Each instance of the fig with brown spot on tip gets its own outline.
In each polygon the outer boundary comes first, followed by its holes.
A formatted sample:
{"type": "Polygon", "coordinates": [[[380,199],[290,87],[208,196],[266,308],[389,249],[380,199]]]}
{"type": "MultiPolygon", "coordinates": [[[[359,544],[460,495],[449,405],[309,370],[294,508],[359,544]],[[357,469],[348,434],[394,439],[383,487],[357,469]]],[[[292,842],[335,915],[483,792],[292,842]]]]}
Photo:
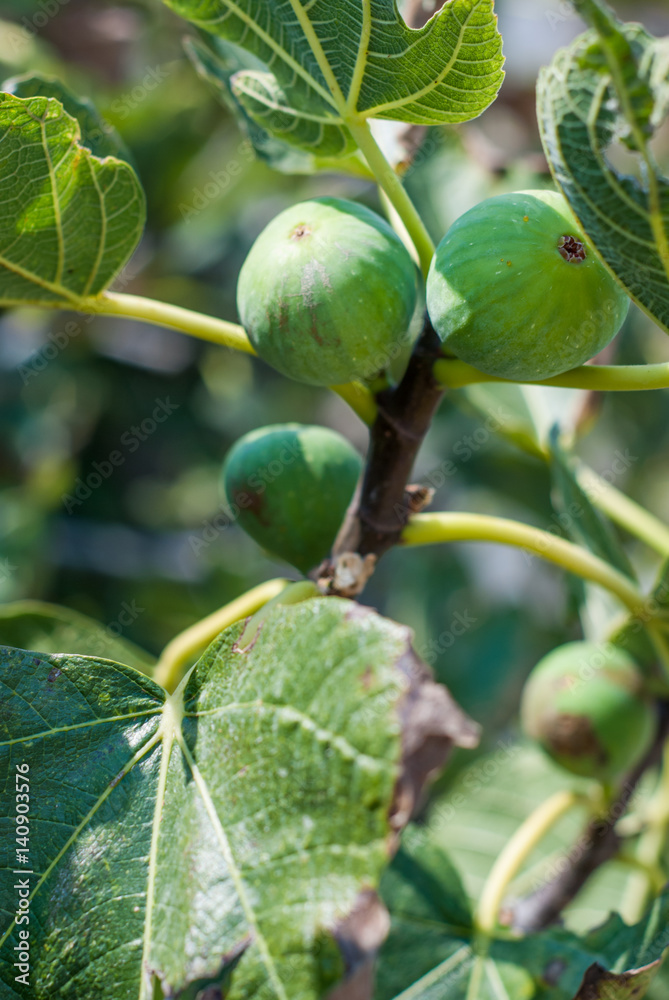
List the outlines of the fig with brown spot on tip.
{"type": "Polygon", "coordinates": [[[305,383],[326,386],[346,383],[356,379],[372,380],[408,349],[423,324],[414,322],[419,296],[419,276],[411,256],[391,227],[371,210],[355,203],[335,198],[319,198],[293,206],[276,217],[257,238],[240,272],[237,294],[239,318],[259,356],[283,374],[305,383]]]}
{"type": "Polygon", "coordinates": [[[427,305],[430,318],[449,353],[488,374],[509,380],[540,381],[575,368],[596,355],[613,339],[625,320],[631,300],[601,262],[562,195],[542,190],[506,194],[486,199],[457,219],[437,248],[427,280],[427,305]]]}
{"type": "Polygon", "coordinates": [[[627,653],[612,644],[577,641],[558,647],[540,661],[529,676],[524,689],[521,706],[521,721],[526,734],[538,742],[554,761],[571,772],[607,784],[613,782],[637,764],[650,747],[657,726],[653,705],[643,692],[643,678],[636,664],[627,653]]]}

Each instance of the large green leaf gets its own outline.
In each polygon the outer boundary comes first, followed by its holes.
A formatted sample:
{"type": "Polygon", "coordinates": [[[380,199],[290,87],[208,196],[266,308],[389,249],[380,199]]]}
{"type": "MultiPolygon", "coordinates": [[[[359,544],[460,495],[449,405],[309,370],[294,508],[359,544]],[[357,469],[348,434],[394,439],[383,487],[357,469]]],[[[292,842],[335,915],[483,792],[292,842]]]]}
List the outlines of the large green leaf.
{"type": "Polygon", "coordinates": [[[579,10],[599,27],[580,36],[570,47],[558,53],[550,66],[541,73],[538,88],[538,114],[546,153],[555,177],[598,252],[637,303],[669,332],[669,181],[659,172],[648,143],[669,108],[668,39],[655,39],[638,25],[623,25],[594,0],[576,0],[579,10]],[[615,167],[607,152],[618,139],[638,158],[639,177],[615,167]]]}
{"type": "Polygon", "coordinates": [[[529,1000],[631,1000],[643,997],[656,975],[668,944],[669,894],[660,898],[643,921],[630,928],[617,915],[610,917],[602,927],[581,937],[559,928],[515,940],[506,936],[492,941],[485,957],[478,958],[464,894],[456,876],[452,858],[437,844],[432,831],[410,828],[404,836],[402,847],[382,881],[382,894],[391,914],[391,932],[379,955],[376,1000],[529,1000]]]}
{"type": "Polygon", "coordinates": [[[171,8],[200,27],[244,48],[259,60],[263,68],[241,70],[231,79],[232,91],[250,116],[266,131],[288,143],[322,156],[345,156],[355,148],[347,124],[373,117],[426,125],[466,121],[479,115],[495,98],[502,81],[501,43],[491,0],[450,0],[422,29],[410,29],[401,18],[394,0],[165,0],[171,8]]]}
{"type": "Polygon", "coordinates": [[[114,628],[105,626],[86,616],[61,606],[33,600],[23,600],[0,605],[0,645],[33,650],[43,653],[74,653],[113,660],[136,668],[144,673],[151,674],[154,661],[149,655],[129,641],[120,637],[114,628]]]}
{"type": "MultiPolygon", "coordinates": [[[[230,1000],[316,1000],[346,971],[338,940],[357,901],[377,885],[390,854],[395,831],[409,816],[417,781],[444,756],[454,739],[471,744],[476,734],[443,689],[425,679],[424,669],[410,651],[408,630],[346,600],[319,599],[272,609],[249,645],[238,645],[245,623],[232,626],[213,643],[173,697],[132,668],[92,658],[4,650],[0,667],[0,785],[3,789],[0,834],[8,847],[0,884],[0,978],[3,1000],[84,1000],[151,1000],[154,974],[169,997],[220,981],[234,961],[230,1000]],[[13,965],[18,928],[13,922],[18,898],[11,869],[22,867],[14,849],[16,805],[12,794],[18,765],[30,767],[30,876],[31,986],[16,984],[13,965]]],[[[364,939],[348,941],[347,956],[370,947],[364,939]]]]}
{"type": "Polygon", "coordinates": [[[37,97],[24,99],[0,92],[0,184],[3,192],[0,208],[0,305],[29,302],[39,304],[78,303],[80,299],[98,295],[109,285],[133,253],[143,229],[145,211],[143,194],[135,173],[128,164],[112,157],[98,160],[82,142],[80,124],[53,98],[37,97]]]}

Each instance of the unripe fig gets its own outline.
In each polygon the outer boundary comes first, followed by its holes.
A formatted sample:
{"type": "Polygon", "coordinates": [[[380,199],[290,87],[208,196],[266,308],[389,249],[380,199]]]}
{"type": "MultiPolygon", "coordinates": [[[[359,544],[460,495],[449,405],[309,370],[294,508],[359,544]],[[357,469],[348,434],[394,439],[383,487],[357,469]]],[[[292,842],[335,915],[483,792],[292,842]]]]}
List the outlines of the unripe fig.
{"type": "Polygon", "coordinates": [[[651,702],[642,694],[642,677],[634,661],[622,650],[610,643],[603,644],[581,641],[566,644],[553,651],[537,664],[526,683],[521,703],[521,719],[525,732],[539,743],[556,762],[573,773],[608,783],[636,765],[652,743],[655,727],[655,717],[651,702]]]}
{"type": "Polygon", "coordinates": [[[254,243],[240,273],[237,293],[238,309],[243,326],[260,357],[287,376],[312,385],[342,384],[358,378],[371,380],[394,360],[410,338],[409,330],[417,297],[417,272],[410,255],[390,226],[367,207],[335,198],[319,198],[290,207],[272,221],[254,243]]]}
{"type": "Polygon", "coordinates": [[[222,473],[225,493],[237,516],[239,525],[262,547],[295,566],[304,573],[320,563],[329,552],[353,495],[362,466],[361,457],[344,437],[326,428],[296,424],[284,424],[265,427],[247,434],[237,441],[226,457],[222,473]]]}
{"type": "Polygon", "coordinates": [[[456,220],[438,247],[427,280],[427,305],[430,318],[448,351],[487,374],[514,380],[542,380],[579,366],[605,348],[622,326],[629,307],[629,298],[598,258],[562,195],[548,191],[526,191],[495,196],[482,202],[456,220]]]}

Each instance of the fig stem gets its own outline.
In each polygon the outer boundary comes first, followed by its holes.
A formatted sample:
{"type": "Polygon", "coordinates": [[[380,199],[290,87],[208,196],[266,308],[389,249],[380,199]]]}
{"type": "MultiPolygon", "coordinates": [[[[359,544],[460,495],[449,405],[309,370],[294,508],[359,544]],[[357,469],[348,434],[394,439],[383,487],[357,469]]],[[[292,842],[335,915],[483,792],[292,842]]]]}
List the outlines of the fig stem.
{"type": "Polygon", "coordinates": [[[97,298],[82,300],[76,308],[80,311],[100,315],[118,315],[141,320],[148,323],[175,329],[192,336],[253,355],[256,353],[243,329],[240,325],[167,303],[128,294],[108,292],[97,298]]]}
{"type": "Polygon", "coordinates": [[[634,613],[640,614],[644,609],[644,596],[629,578],[595,555],[575,544],[540,529],[509,519],[485,515],[455,512],[415,514],[402,533],[402,543],[412,546],[458,541],[489,541],[518,547],[556,564],[578,576],[596,583],[612,592],[634,613]]]}
{"type": "MultiPolygon", "coordinates": [[[[251,344],[243,327],[237,324],[168,303],[124,293],[107,292],[98,297],[71,300],[46,304],[46,308],[73,309],[83,314],[121,316],[176,330],[199,339],[255,356],[256,352],[251,344]]],[[[360,382],[331,387],[354,411],[364,423],[371,424],[375,420],[376,410],[373,394],[360,382]]]]}
{"type": "Polygon", "coordinates": [[[585,805],[592,807],[592,803],[586,796],[569,790],[561,790],[544,800],[517,829],[498,856],[484,885],[474,919],[475,936],[474,941],[475,960],[470,974],[466,1000],[478,1000],[484,969],[491,943],[494,937],[498,921],[498,915],[510,884],[538,845],[561,818],[576,806],[585,805]]]}
{"type": "Polygon", "coordinates": [[[475,917],[475,927],[480,934],[487,938],[494,933],[497,925],[498,915],[506,894],[508,887],[536,847],[562,817],[573,808],[580,805],[586,805],[592,808],[592,801],[586,796],[571,790],[560,790],[542,802],[516,830],[497,858],[483,888],[475,917]]]}
{"type": "Polygon", "coordinates": [[[346,121],[352,136],[363,154],[379,185],[385,193],[402,220],[417,252],[423,274],[427,276],[435,249],[433,242],[422,219],[402,183],[400,178],[385,156],[375,139],[367,122],[362,119],[358,122],[346,121]]]}
{"type": "Polygon", "coordinates": [[[288,579],[278,578],[264,583],[252,589],[180,633],[166,645],[155,667],[154,680],[171,693],[176,689],[187,666],[227,627],[239,620],[253,614],[284,591],[292,583],[288,579]]]}
{"type": "MultiPolygon", "coordinates": [[[[443,397],[443,389],[434,379],[432,371],[440,341],[426,318],[423,332],[416,345],[403,378],[397,386],[380,391],[376,398],[377,415],[370,432],[370,444],[365,471],[357,492],[333,547],[334,557],[357,552],[362,557],[372,555],[378,558],[399,542],[409,514],[418,510],[416,493],[407,488],[416,456],[443,397]]],[[[368,576],[363,576],[360,581],[362,587],[368,576]]]]}
{"type": "MultiPolygon", "coordinates": [[[[669,362],[643,365],[583,365],[562,374],[540,381],[528,380],[522,384],[527,384],[579,389],[594,391],[639,391],[643,390],[669,388],[669,362]]],[[[519,384],[513,381],[486,374],[467,364],[456,359],[440,359],[435,363],[434,370],[435,377],[446,388],[461,388],[471,384],[490,382],[502,382],[508,384],[519,384]]]]}

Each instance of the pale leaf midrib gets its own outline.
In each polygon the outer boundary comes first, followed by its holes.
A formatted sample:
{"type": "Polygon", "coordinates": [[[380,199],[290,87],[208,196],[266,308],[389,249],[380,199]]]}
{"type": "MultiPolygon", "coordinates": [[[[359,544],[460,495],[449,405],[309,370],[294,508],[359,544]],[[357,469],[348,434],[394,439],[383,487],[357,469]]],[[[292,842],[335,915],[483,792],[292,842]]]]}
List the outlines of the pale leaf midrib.
{"type": "Polygon", "coordinates": [[[486,977],[497,1000],[512,1000],[502,980],[495,962],[490,958],[488,958],[485,965],[486,977]]]}
{"type": "Polygon", "coordinates": [[[42,137],[42,144],[50,178],[55,226],[58,244],[58,264],[54,284],[60,286],[64,269],[65,257],[65,250],[58,188],[46,132],[46,125],[43,119],[40,125],[42,137]]]}
{"type": "Polygon", "coordinates": [[[90,273],[89,278],[82,292],[82,297],[86,297],[90,295],[90,291],[98,274],[102,261],[106,247],[107,229],[107,218],[105,200],[97,178],[95,167],[91,157],[86,159],[92,183],[96,190],[98,197],[100,209],[100,232],[98,238],[98,251],[90,273]]]}
{"type": "Polygon", "coordinates": [[[162,734],[162,753],[154,813],[152,823],[151,843],[149,857],[146,897],[146,903],[142,958],[140,969],[139,992],[139,1000],[151,1000],[150,993],[145,993],[144,987],[146,980],[151,941],[153,914],[154,910],[157,861],[160,833],[160,826],[167,785],[169,762],[174,739],[174,730],[170,729],[167,733],[162,734]]]}
{"type": "Polygon", "coordinates": [[[371,0],[362,0],[362,20],[361,31],[353,74],[346,101],[348,115],[355,115],[367,64],[367,49],[371,36],[372,19],[371,12],[371,0]]]}
{"type": "Polygon", "coordinates": [[[254,942],[257,947],[270,979],[279,1000],[289,1000],[280,978],[266,940],[259,928],[253,907],[248,896],[245,883],[237,866],[226,834],[213,802],[206,783],[193,758],[181,730],[177,730],[175,736],[191,771],[192,776],[211,822],[231,877],[233,881],[243,910],[249,925],[254,931],[254,942]]]}
{"type": "Polygon", "coordinates": [[[330,90],[330,101],[334,103],[340,115],[346,119],[346,100],[312,23],[300,0],[288,0],[295,14],[318,65],[330,90]]]}

